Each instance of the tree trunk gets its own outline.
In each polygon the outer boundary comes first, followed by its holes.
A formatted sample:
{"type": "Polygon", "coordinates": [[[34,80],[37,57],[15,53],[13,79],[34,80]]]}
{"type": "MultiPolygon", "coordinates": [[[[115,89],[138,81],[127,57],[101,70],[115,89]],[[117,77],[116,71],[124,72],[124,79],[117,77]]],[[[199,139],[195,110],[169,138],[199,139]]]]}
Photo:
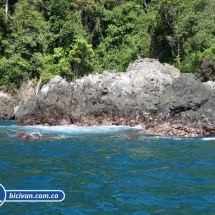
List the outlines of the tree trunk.
{"type": "Polygon", "coordinates": [[[148,6],[146,0],[142,0],[142,10],[144,13],[144,9],[147,14],[148,14],[149,11],[148,6]]]}
{"type": "Polygon", "coordinates": [[[7,21],[8,17],[8,8],[9,10],[8,0],[6,0],[5,9],[5,18],[7,21]]]}
{"type": "Polygon", "coordinates": [[[35,94],[37,95],[40,89],[42,81],[42,80],[41,76],[38,82],[36,87],[35,88],[35,94]]]}

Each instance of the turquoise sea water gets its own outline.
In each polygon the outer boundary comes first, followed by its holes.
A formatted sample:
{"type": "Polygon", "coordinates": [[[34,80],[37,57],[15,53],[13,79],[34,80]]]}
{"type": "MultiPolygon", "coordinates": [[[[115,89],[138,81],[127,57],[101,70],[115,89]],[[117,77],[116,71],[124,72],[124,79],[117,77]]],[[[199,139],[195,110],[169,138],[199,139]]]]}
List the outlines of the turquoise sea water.
{"type": "Polygon", "coordinates": [[[32,215],[69,215],[73,214],[78,215],[91,214],[96,215],[111,214],[130,214],[137,215],[160,214],[215,214],[215,138],[164,138],[142,134],[137,128],[121,127],[82,127],[68,126],[46,127],[40,126],[18,127],[14,121],[0,122],[0,183],[8,190],[63,190],[66,196],[64,202],[54,203],[11,203],[5,202],[0,208],[0,214],[17,215],[27,214],[32,215]],[[20,140],[13,137],[19,132],[24,130],[30,133],[39,133],[44,137],[39,140],[20,140]],[[137,141],[125,140],[130,135],[139,137],[137,141]]]}

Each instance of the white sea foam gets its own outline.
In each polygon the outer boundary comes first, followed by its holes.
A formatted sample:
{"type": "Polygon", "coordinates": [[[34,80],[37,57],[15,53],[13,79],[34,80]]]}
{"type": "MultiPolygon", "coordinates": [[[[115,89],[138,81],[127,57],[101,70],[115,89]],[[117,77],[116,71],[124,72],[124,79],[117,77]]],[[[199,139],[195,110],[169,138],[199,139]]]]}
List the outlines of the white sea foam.
{"type": "Polygon", "coordinates": [[[39,125],[33,126],[22,126],[10,125],[12,126],[7,126],[7,129],[19,131],[25,131],[29,133],[50,134],[68,134],[66,135],[81,134],[106,133],[116,132],[126,130],[131,130],[132,128],[128,126],[97,126],[81,127],[73,125],[63,126],[43,126],[39,125]]]}
{"type": "Polygon", "coordinates": [[[19,132],[24,131],[30,134],[38,134],[43,137],[47,136],[48,135],[49,137],[61,139],[76,136],[76,137],[80,137],[84,135],[99,134],[114,135],[114,133],[123,132],[131,132],[137,130],[139,130],[143,127],[139,126],[134,127],[126,126],[114,126],[116,125],[110,126],[78,126],[74,125],[60,126],[44,126],[40,125],[28,126],[18,126],[14,124],[10,125],[6,125],[0,126],[0,130],[4,132],[9,133],[10,136],[15,136],[19,132]]]}
{"type": "Polygon", "coordinates": [[[140,125],[137,125],[132,128],[138,129],[142,129],[144,128],[140,125]]]}
{"type": "Polygon", "coordinates": [[[215,140],[215,137],[206,137],[204,138],[201,139],[205,141],[215,140]]]}
{"type": "Polygon", "coordinates": [[[118,129],[116,130],[120,129],[131,128],[128,126],[78,126],[74,125],[60,126],[48,126],[36,125],[34,126],[22,126],[25,128],[36,128],[46,130],[65,130],[65,131],[69,129],[70,130],[94,130],[95,132],[95,129],[102,130],[118,129]]]}

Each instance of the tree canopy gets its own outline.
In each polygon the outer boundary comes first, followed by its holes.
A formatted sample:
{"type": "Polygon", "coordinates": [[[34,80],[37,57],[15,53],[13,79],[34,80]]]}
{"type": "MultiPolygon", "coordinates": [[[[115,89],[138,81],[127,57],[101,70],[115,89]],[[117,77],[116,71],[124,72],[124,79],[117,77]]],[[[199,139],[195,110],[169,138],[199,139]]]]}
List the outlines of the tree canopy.
{"type": "Polygon", "coordinates": [[[44,84],[57,74],[70,81],[93,72],[100,72],[106,69],[120,71],[125,71],[129,63],[136,59],[145,57],[156,58],[160,61],[169,63],[177,67],[183,72],[191,72],[196,74],[202,81],[215,80],[215,1],[211,0],[193,0],[189,1],[177,0],[63,0],[0,0],[0,90],[9,90],[18,88],[23,78],[27,76],[36,83],[41,78],[44,84]]]}

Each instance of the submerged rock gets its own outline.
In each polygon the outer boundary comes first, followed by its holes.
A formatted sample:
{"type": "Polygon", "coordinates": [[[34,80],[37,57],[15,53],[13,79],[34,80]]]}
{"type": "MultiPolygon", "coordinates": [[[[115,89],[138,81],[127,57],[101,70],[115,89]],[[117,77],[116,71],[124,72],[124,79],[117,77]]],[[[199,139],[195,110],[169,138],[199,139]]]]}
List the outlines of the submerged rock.
{"type": "Polygon", "coordinates": [[[29,139],[27,140],[32,139],[39,139],[42,137],[38,134],[28,134],[27,132],[24,131],[17,133],[18,134],[14,137],[21,139],[29,139]]]}
{"type": "Polygon", "coordinates": [[[130,136],[125,139],[127,140],[137,140],[139,138],[136,136],[130,136]]]}

